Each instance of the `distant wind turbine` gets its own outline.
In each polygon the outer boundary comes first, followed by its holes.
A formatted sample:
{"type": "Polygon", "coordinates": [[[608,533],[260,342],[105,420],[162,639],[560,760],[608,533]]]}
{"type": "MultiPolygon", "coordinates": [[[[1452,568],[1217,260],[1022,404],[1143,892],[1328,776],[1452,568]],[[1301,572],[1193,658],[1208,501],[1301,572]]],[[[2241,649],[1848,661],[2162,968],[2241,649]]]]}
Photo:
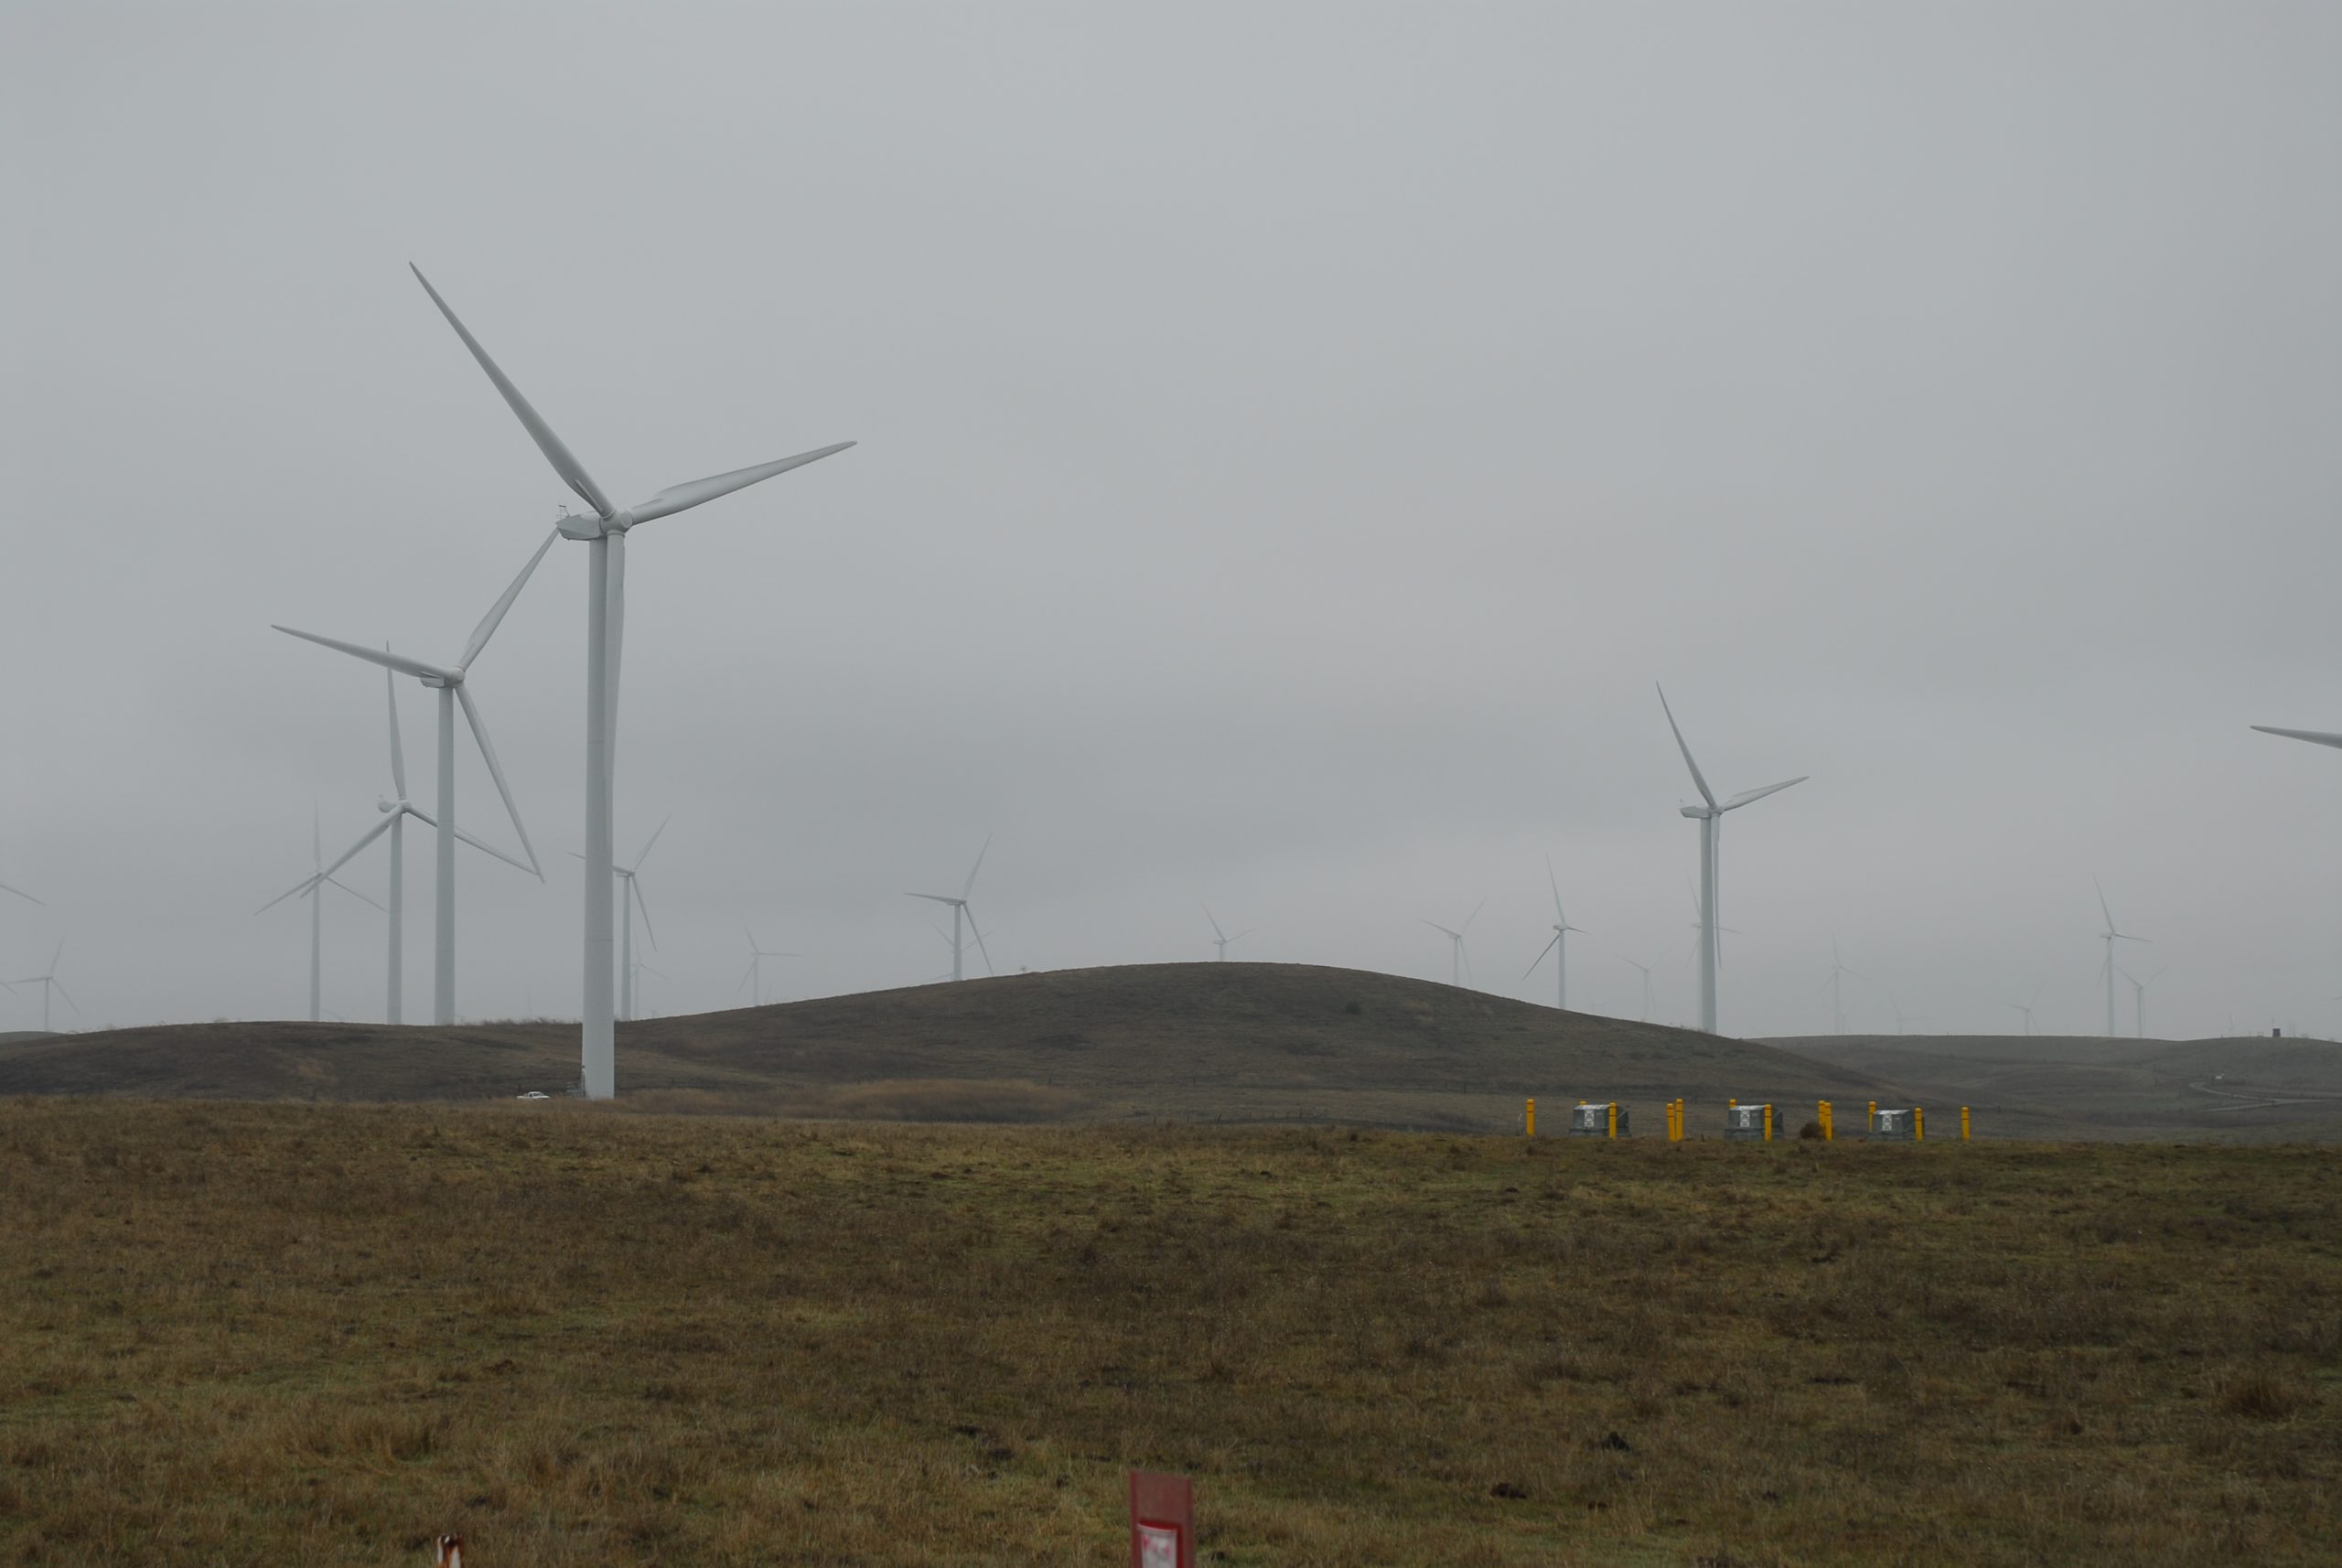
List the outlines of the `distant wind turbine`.
{"type": "Polygon", "coordinates": [[[2122,971],[2123,978],[2133,987],[2134,993],[2135,1038],[2146,1038],[2144,1029],[2143,999],[2147,988],[2170,971],[2166,964],[2143,982],[2131,974],[2126,968],[2122,971]]]}
{"type": "Polygon", "coordinates": [[[586,799],[586,871],[584,920],[581,1086],[587,1099],[610,1099],[615,1093],[613,1006],[614,758],[624,619],[625,538],[632,527],[694,507],[850,447],[851,440],[669,488],[627,510],[616,509],[583,466],[502,371],[423,274],[411,265],[422,285],[562,480],[593,510],[591,515],[564,516],[558,528],[563,536],[588,543],[586,799]]]}
{"type": "Polygon", "coordinates": [[[1896,1020],[1898,1036],[1905,1033],[1907,1023],[1918,1022],[1923,1023],[1927,1021],[1924,1017],[1912,1016],[1907,1017],[1896,999],[1890,998],[1890,1007],[1894,1011],[1896,1020]]]}
{"type": "Polygon", "coordinates": [[[1743,792],[1719,803],[1695,762],[1665,700],[1662,687],[1660,692],[1663,710],[1703,804],[1680,807],[1680,814],[1701,822],[1701,1029],[1714,1035],[1718,1028],[1717,987],[1718,841],[1722,816],[1811,777],[1802,776],[1743,792]]]}
{"type": "Polygon", "coordinates": [[[467,680],[470,668],[495,632],[558,533],[549,535],[475,628],[456,662],[446,668],[404,656],[277,625],[274,628],[390,670],[409,674],[439,693],[438,733],[434,1019],[441,1026],[455,1022],[455,713],[458,701],[492,779],[520,838],[532,875],[543,875],[467,680]]]}
{"type": "Polygon", "coordinates": [[[993,966],[980,929],[976,926],[970,903],[973,885],[989,847],[989,833],[959,897],[914,893],[908,896],[941,903],[953,908],[954,919],[951,938],[953,958],[951,979],[956,982],[964,978],[962,920],[964,915],[969,931],[972,933],[990,973],[993,966]]]}
{"type": "Polygon", "coordinates": [[[2034,1012],[2032,1005],[2004,1002],[1999,1004],[2023,1015],[2024,1032],[2028,1037],[2033,1034],[2034,1012]]]}
{"type": "Polygon", "coordinates": [[[310,1022],[321,1022],[321,943],[322,899],[318,895],[323,886],[328,884],[381,910],[382,906],[332,876],[332,872],[339,868],[341,861],[328,868],[322,861],[321,832],[317,814],[313,809],[313,875],[260,908],[256,915],[288,898],[296,896],[310,898],[310,938],[308,1016],[310,1022]]]}
{"type": "Polygon", "coordinates": [[[1448,928],[1425,918],[1423,923],[1443,933],[1450,940],[1452,983],[1459,988],[1463,986],[1469,972],[1468,960],[1465,951],[1465,938],[1469,927],[1485,903],[1485,897],[1466,919],[1460,929],[1448,928]]]}
{"type": "Polygon", "coordinates": [[[1573,931],[1584,932],[1567,921],[1558,892],[1558,885],[1549,857],[1548,862],[1549,883],[1552,895],[1556,917],[1552,937],[1524,974],[1524,981],[1542,963],[1548,952],[1555,956],[1557,980],[1556,1004],[1558,1010],[1566,1010],[1566,934],[1573,931]]]}
{"type": "Polygon", "coordinates": [[[1209,910],[1207,907],[1204,911],[1214,930],[1218,961],[1226,961],[1226,949],[1244,937],[1253,933],[1253,929],[1247,929],[1232,936],[1226,935],[1209,910]]]}
{"type": "Polygon", "coordinates": [[[763,950],[750,929],[744,924],[743,930],[750,947],[752,957],[750,969],[743,977],[740,986],[736,988],[736,996],[739,989],[749,989],[754,1005],[764,1005],[764,993],[761,986],[760,971],[761,960],[766,957],[792,958],[799,956],[795,953],[763,950]]]}
{"type": "Polygon", "coordinates": [[[1842,977],[1864,978],[1842,964],[1837,940],[1833,935],[1831,940],[1832,961],[1824,982],[1829,987],[1832,994],[1833,1033],[1842,1036],[1846,1033],[1846,1021],[1842,1004],[1841,983],[1842,977]]]}
{"type": "Polygon", "coordinates": [[[2106,987],[2106,1035],[2109,1038],[2117,1036],[2115,996],[2115,972],[2114,944],[2118,940],[2146,943],[2149,940],[2119,931],[2113,921],[2101,886],[2097,890],[2107,929],[2100,935],[2106,945],[2104,973],[2106,987]]]}
{"type": "Polygon", "coordinates": [[[50,993],[62,995],[78,1017],[80,1010],[56,974],[60,965],[63,940],[60,937],[47,972],[5,983],[12,988],[18,985],[39,983],[43,988],[42,1018],[41,1028],[44,1033],[52,1033],[50,993]]]}
{"type": "MultiPolygon", "coordinates": [[[[635,1017],[633,997],[634,973],[639,965],[634,961],[631,928],[635,912],[639,908],[652,947],[657,948],[655,934],[636,873],[671,819],[663,819],[631,865],[613,865],[613,873],[624,888],[618,895],[622,934],[620,968],[623,983],[616,1017],[622,1021],[635,1017]]],[[[572,851],[573,858],[586,859],[585,855],[572,851]]]]}
{"type": "Polygon", "coordinates": [[[1616,956],[1639,972],[1641,982],[1641,1006],[1638,1017],[1640,1021],[1648,1021],[1652,1004],[1652,967],[1619,953],[1616,956]]]}

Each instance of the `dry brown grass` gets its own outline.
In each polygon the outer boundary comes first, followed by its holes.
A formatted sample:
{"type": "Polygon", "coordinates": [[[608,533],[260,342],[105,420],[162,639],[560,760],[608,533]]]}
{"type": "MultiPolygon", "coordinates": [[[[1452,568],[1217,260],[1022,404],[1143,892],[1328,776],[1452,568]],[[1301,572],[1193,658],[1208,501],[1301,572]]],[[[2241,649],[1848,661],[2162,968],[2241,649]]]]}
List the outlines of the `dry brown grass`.
{"type": "Polygon", "coordinates": [[[1197,1475],[1209,1564],[1266,1564],[2325,1563],[2342,1530],[2342,1158],[2317,1151],[2225,1148],[1623,1144],[1316,1131],[977,1129],[614,1115],[571,1105],[472,1110],[14,1101],[0,1117],[0,1563],[378,1564],[418,1561],[431,1533],[461,1529],[478,1567],[604,1563],[1108,1564],[1121,1560],[1121,1472],[1138,1463],[1197,1475]]]}

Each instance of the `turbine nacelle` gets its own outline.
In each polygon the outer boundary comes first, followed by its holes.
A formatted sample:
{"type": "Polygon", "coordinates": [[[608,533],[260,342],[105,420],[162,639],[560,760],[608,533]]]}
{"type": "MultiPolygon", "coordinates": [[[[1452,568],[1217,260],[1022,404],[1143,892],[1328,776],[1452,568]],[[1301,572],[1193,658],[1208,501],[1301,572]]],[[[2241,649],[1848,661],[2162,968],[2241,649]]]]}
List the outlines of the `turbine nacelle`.
{"type": "Polygon", "coordinates": [[[622,534],[633,526],[635,519],[630,511],[618,511],[607,520],[592,513],[579,514],[564,513],[555,525],[563,538],[579,542],[587,542],[611,534],[622,534]]]}

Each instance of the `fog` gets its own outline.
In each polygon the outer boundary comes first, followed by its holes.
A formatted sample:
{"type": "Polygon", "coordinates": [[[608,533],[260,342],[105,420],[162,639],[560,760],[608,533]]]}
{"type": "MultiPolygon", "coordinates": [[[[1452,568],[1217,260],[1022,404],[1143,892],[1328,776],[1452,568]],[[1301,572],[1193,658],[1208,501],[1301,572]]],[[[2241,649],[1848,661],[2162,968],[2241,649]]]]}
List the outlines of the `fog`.
{"type": "MultiPolygon", "coordinates": [[[[1572,1004],[1634,1016],[1649,962],[1661,1019],[1694,1017],[1692,787],[1653,690],[1660,682],[1718,793],[1811,775],[1724,822],[1723,1028],[1753,1035],[1822,1030],[1833,936],[1855,1029],[2014,1030],[2029,998],[2043,1033],[2101,1029],[2100,881],[2161,1034],[2342,1029],[2342,756],[2246,727],[2342,728],[2329,599],[2342,556],[2342,204],[2333,177],[2342,11],[2257,5],[306,6],[19,4],[0,14],[8,228],[0,423],[9,494],[0,876],[45,906],[0,897],[0,978],[40,972],[62,940],[60,1027],[304,1013],[308,920],[298,900],[252,912],[307,874],[313,808],[331,854],[373,824],[389,782],[381,672],[269,629],[274,621],[446,660],[572,499],[406,271],[416,262],[619,505],[680,481],[848,438],[856,449],[632,534],[617,803],[621,861],[671,818],[641,877],[656,931],[648,1011],[736,1005],[753,924],[776,999],[921,983],[951,964],[918,892],[953,892],[991,834],[973,907],[998,971],[1209,958],[1206,908],[1246,937],[1230,955],[1445,978],[1457,921],[1483,988],[1550,1001],[1548,856],[1572,918],[1572,1004]]],[[[547,876],[459,859],[457,1009],[467,1018],[577,1010],[586,550],[560,542],[470,675],[547,876]]],[[[381,1016],[382,917],[338,894],[325,907],[326,1008],[381,1016]]],[[[430,848],[408,843],[407,1016],[428,1016],[430,848]]],[[[432,699],[399,682],[412,791],[432,810],[432,699]]],[[[496,844],[515,840],[467,737],[457,817],[496,844]]],[[[38,987],[0,996],[0,1027],[38,1026],[38,987]]],[[[344,876],[381,898],[379,845],[344,876]]]]}

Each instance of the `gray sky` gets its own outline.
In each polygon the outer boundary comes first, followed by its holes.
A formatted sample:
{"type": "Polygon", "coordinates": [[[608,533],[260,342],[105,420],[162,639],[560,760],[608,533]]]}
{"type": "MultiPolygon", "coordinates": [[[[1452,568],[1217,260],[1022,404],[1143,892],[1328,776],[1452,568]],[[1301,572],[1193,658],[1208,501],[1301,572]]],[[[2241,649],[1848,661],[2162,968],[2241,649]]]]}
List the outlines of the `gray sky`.
{"type": "MultiPolygon", "coordinates": [[[[414,259],[618,499],[845,437],[859,449],[633,535],[618,804],[621,859],[674,814],[646,871],[667,1012],[728,1004],[747,961],[741,922],[807,959],[776,972],[782,996],[919,982],[949,965],[910,889],[950,890],[996,831],[975,904],[1001,969],[1209,957],[1207,902],[1252,956],[1447,976],[1446,924],[1487,897],[1470,947],[1483,985],[1542,1000],[1549,853],[1574,918],[1573,1002],[1632,1015],[1649,961],[1664,1018],[1692,1015],[1691,789],[1651,690],[1660,679],[1720,790],[1813,775],[1725,823],[1724,1027],[1746,1034],[1818,1030],[1833,931],[1855,1027],[2005,1028],[2036,987],[2043,1030],[2099,1027],[2097,875],[2129,930],[2156,1032],[2342,1026],[2342,755],[2248,733],[2249,722],[2342,729],[2331,619],[2342,408],[2342,12],[2325,5],[188,6],[19,3],[0,15],[8,537],[0,875],[50,907],[0,903],[0,973],[36,972],[55,942],[89,1023],[298,1015],[306,1005],[306,916],[252,908],[306,874],[312,803],[333,850],[371,825],[389,776],[376,672],[268,630],[274,620],[447,660],[569,498],[404,269],[414,259]]],[[[550,877],[543,886],[467,852],[458,878],[464,1015],[576,1009],[585,550],[558,544],[472,677],[550,877]]],[[[337,899],[327,922],[328,1008],[380,1015],[381,917],[337,899]]],[[[409,1016],[429,1003],[428,848],[409,857],[409,1016]]],[[[433,740],[426,693],[401,683],[413,788],[427,810],[433,740]]],[[[467,741],[458,819],[511,840],[467,741]]],[[[380,897],[379,850],[349,875],[380,897]]]]}

